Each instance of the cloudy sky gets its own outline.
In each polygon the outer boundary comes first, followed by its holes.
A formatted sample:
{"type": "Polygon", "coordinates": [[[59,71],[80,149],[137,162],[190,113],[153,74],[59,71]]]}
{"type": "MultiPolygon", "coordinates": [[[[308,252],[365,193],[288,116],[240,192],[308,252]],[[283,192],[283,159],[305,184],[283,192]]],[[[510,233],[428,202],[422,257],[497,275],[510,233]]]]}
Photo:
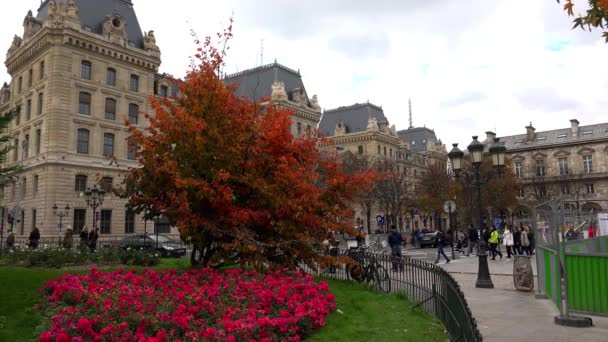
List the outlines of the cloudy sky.
{"type": "MultiPolygon", "coordinates": [[[[240,0],[207,1],[193,0],[154,1],[133,0],[142,30],[154,29],[164,62],[160,71],[183,77],[194,49],[190,29],[203,36],[223,30],[232,14],[235,20],[233,39],[226,69],[229,73],[253,67],[261,63],[261,39],[264,46],[263,63],[277,62],[301,71],[308,94],[318,94],[321,106],[326,109],[367,101],[382,106],[389,121],[400,129],[408,128],[407,99],[412,98],[415,126],[432,127],[444,143],[458,142],[466,146],[474,133],[484,137],[487,130],[497,131],[498,135],[522,134],[530,121],[539,131],[569,126],[569,119],[576,118],[584,125],[608,121],[608,44],[603,43],[599,32],[571,31],[571,20],[554,0],[513,1],[509,0],[328,0],[322,1],[240,0]]],[[[0,47],[8,49],[15,33],[22,34],[22,21],[28,9],[37,10],[40,0],[24,0],[4,5],[0,27],[0,47]]],[[[9,81],[4,67],[0,73],[0,81],[9,81]]]]}

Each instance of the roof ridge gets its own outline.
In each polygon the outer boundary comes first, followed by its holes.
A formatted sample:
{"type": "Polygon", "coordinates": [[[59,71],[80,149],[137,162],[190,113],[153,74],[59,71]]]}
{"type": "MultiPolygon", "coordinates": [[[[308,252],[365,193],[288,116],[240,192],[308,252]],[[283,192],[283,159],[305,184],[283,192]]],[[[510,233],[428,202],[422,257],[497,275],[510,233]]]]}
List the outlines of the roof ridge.
{"type": "Polygon", "coordinates": [[[336,108],[324,110],[324,113],[338,112],[350,109],[356,108],[371,107],[380,111],[384,113],[382,108],[381,107],[368,102],[366,103],[357,103],[347,106],[341,106],[336,108]]]}
{"type": "Polygon", "coordinates": [[[244,70],[234,73],[227,75],[224,77],[225,79],[230,78],[232,78],[264,70],[277,67],[301,77],[301,76],[300,72],[283,65],[277,62],[274,62],[269,64],[263,65],[249,69],[244,70]]]}
{"type": "MultiPolygon", "coordinates": [[[[551,130],[541,131],[535,132],[536,135],[562,131],[566,131],[570,132],[571,131],[571,127],[562,127],[564,128],[559,128],[551,130]]],[[[603,122],[605,123],[600,123],[582,126],[579,126],[578,129],[580,131],[586,128],[593,127],[597,127],[608,126],[608,122],[603,122]]],[[[513,137],[526,136],[526,133],[521,133],[517,134],[509,135],[498,137],[501,138],[506,138],[513,137]]]]}

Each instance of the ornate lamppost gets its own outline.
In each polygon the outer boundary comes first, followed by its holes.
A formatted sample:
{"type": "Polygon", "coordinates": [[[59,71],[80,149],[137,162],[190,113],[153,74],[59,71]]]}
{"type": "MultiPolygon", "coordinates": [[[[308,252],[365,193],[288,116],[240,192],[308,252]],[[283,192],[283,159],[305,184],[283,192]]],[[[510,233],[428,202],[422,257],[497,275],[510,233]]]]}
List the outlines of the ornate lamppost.
{"type": "Polygon", "coordinates": [[[87,205],[93,209],[93,230],[95,230],[97,226],[96,225],[97,220],[96,211],[98,207],[102,205],[106,192],[103,188],[99,189],[96,184],[92,189],[90,188],[86,191],[80,193],[80,196],[85,198],[87,205]]]}
{"type": "MultiPolygon", "coordinates": [[[[479,251],[478,256],[479,260],[478,275],[476,283],[476,288],[494,288],[490,275],[487,258],[488,255],[486,243],[484,239],[483,210],[481,192],[481,186],[486,184],[495,174],[490,174],[485,180],[481,179],[480,167],[482,163],[483,153],[485,146],[479,142],[477,136],[473,136],[473,140],[467,148],[472,163],[474,167],[475,177],[472,184],[476,187],[479,213],[479,223],[481,234],[479,244],[479,251]]],[[[497,138],[492,146],[489,150],[493,166],[499,175],[505,164],[506,147],[498,142],[497,138]]],[[[447,154],[450,161],[456,177],[458,180],[462,167],[462,162],[465,154],[458,148],[458,144],[453,144],[453,149],[447,154]]]]}
{"type": "Polygon", "coordinates": [[[59,231],[60,229],[60,232],[63,227],[62,221],[65,216],[66,218],[69,214],[70,209],[71,209],[69,205],[66,205],[64,209],[62,210],[59,209],[56,204],[52,207],[52,208],[55,216],[59,217],[60,222],[59,223],[59,231]]]}

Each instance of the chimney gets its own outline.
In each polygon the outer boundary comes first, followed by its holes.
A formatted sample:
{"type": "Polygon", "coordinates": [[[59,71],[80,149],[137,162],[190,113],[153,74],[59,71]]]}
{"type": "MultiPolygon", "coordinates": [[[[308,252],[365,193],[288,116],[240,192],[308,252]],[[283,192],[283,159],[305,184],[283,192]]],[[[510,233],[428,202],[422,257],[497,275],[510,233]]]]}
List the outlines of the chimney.
{"type": "Polygon", "coordinates": [[[531,122],[530,121],[530,125],[526,127],[527,141],[533,141],[535,137],[535,128],[533,127],[531,122]]]}
{"type": "Polygon", "coordinates": [[[496,133],[495,133],[491,131],[487,131],[486,134],[486,142],[488,142],[493,143],[495,138],[496,138],[496,133]]]}
{"type": "Polygon", "coordinates": [[[572,119],[571,121],[570,119],[571,125],[571,130],[572,136],[577,136],[579,125],[579,121],[576,119],[572,119]]]}

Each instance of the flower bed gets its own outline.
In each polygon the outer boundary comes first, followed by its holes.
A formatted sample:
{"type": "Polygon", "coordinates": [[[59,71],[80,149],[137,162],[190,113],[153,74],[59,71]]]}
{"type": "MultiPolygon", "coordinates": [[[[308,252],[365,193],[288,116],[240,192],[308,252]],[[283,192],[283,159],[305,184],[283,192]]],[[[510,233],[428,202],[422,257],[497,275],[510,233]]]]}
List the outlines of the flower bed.
{"type": "Polygon", "coordinates": [[[159,264],[158,252],[142,250],[102,249],[92,253],[75,249],[28,249],[26,250],[11,250],[0,257],[0,266],[39,267],[48,267],[59,268],[68,266],[87,265],[119,265],[117,264],[136,266],[153,266],[159,264]]]}
{"type": "Polygon", "coordinates": [[[46,283],[42,290],[44,298],[43,311],[50,319],[41,329],[40,341],[251,341],[299,341],[316,329],[325,325],[325,316],[335,309],[335,299],[324,282],[315,283],[309,275],[274,272],[261,274],[254,271],[232,270],[221,272],[212,269],[192,270],[181,273],[174,270],[158,271],[147,269],[141,273],[120,270],[106,273],[94,269],[87,275],[64,275],[57,280],[46,283]]]}

